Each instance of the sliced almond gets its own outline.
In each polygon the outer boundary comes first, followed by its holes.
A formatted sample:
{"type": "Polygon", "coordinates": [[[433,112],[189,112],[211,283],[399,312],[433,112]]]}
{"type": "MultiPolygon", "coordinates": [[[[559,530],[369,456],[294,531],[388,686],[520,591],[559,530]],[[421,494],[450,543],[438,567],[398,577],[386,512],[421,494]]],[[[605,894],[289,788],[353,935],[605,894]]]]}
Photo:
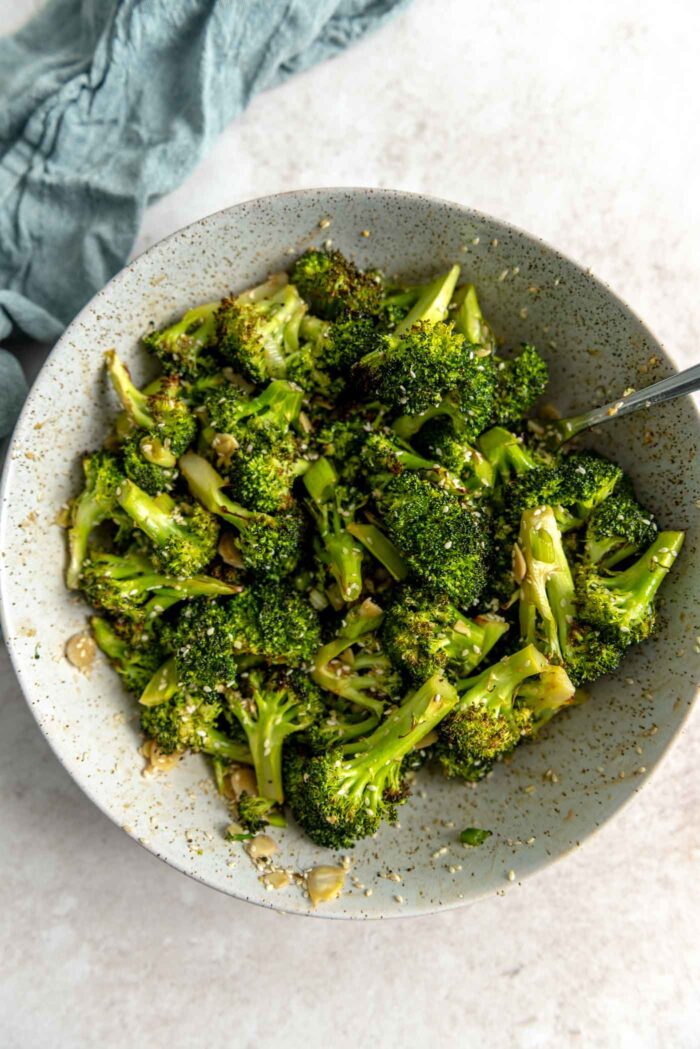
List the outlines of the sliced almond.
{"type": "Polygon", "coordinates": [[[243,568],[243,563],[239,549],[236,545],[233,533],[224,531],[221,535],[218,546],[218,552],[224,562],[229,565],[236,568],[243,568]]]}
{"type": "Polygon", "coordinates": [[[526,575],[527,569],[525,558],[518,544],[514,542],[512,552],[512,574],[516,583],[521,584],[526,575]]]}
{"type": "Polygon", "coordinates": [[[257,784],[255,774],[252,768],[245,766],[235,766],[229,774],[229,780],[234,797],[236,800],[244,793],[255,795],[257,794],[257,784]]]}
{"type": "Polygon", "coordinates": [[[259,834],[246,844],[246,850],[251,859],[256,860],[266,858],[270,858],[278,852],[278,844],[266,834],[259,834]]]}

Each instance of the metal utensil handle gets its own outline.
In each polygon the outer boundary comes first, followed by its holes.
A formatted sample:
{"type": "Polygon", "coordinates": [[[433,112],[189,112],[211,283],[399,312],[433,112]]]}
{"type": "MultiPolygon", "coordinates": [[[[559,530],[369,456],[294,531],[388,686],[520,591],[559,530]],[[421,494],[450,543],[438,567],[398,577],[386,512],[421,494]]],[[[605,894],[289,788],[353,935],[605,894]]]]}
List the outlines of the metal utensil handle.
{"type": "Polygon", "coordinates": [[[674,398],[700,390],[700,363],[685,370],[603,406],[561,422],[562,436],[567,439],[584,430],[615,418],[619,418],[643,408],[653,407],[674,398]]]}

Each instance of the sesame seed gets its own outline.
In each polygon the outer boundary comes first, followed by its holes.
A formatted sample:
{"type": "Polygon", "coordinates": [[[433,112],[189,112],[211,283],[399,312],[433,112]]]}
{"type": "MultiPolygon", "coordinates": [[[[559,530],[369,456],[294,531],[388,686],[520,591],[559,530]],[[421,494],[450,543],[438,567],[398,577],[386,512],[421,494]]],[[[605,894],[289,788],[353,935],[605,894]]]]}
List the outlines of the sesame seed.
{"type": "Polygon", "coordinates": [[[393,898],[397,903],[402,904],[405,902],[403,896],[398,894],[395,894],[393,898]]]}
{"type": "Polygon", "coordinates": [[[507,874],[507,877],[510,882],[514,881],[516,876],[514,870],[510,869],[507,874]]]}

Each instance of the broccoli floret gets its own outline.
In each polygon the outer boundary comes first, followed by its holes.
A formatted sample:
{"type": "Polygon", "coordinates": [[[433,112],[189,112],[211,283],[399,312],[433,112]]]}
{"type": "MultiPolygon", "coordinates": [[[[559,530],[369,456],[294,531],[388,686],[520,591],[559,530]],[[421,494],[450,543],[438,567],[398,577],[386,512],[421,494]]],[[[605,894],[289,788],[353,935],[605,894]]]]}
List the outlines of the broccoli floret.
{"type": "Polygon", "coordinates": [[[335,638],[323,646],[316,654],[311,673],[314,680],[321,687],[377,717],[381,716],[386,698],[392,699],[400,687],[400,679],[394,670],[388,657],[382,650],[375,635],[381,624],[383,615],[382,609],[371,600],[367,599],[349,611],[335,638]]]}
{"type": "Polygon", "coordinates": [[[459,605],[469,608],[485,589],[490,541],[487,519],[477,510],[468,510],[454,493],[438,487],[409,471],[391,479],[377,495],[379,507],[389,538],[398,549],[411,575],[426,587],[446,594],[459,605]]]}
{"type": "Polygon", "coordinates": [[[319,845],[335,848],[351,847],[357,840],[377,832],[382,820],[395,821],[397,804],[404,800],[408,792],[403,763],[406,756],[450,711],[458,701],[458,693],[442,675],[434,675],[416,691],[406,697],[369,736],[306,759],[301,754],[292,754],[285,766],[285,790],[294,816],[312,840],[319,845]]]}
{"type": "Polygon", "coordinates": [[[180,386],[178,378],[173,376],[161,381],[157,392],[150,394],[143,393],[133,384],[128,369],[119,359],[113,349],[105,353],[110,378],[125,411],[136,426],[148,432],[149,440],[141,445],[142,455],[149,461],[164,467],[174,468],[178,456],[187,449],[194,439],[197,428],[196,420],[185,401],[178,395],[180,386]]]}
{"type": "Polygon", "coordinates": [[[519,423],[546,389],[549,379],[549,370],[547,364],[532,345],[525,344],[518,355],[509,359],[497,361],[497,382],[494,421],[503,426],[519,423]]]}
{"type": "Polygon", "coordinates": [[[324,321],[317,317],[307,316],[302,319],[300,330],[300,338],[308,344],[311,351],[314,364],[318,369],[332,377],[343,376],[349,373],[353,365],[379,345],[380,341],[375,318],[368,315],[349,314],[340,316],[333,322],[324,321]]]}
{"type": "Polygon", "coordinates": [[[295,480],[304,474],[309,462],[299,457],[297,443],[291,434],[272,442],[260,434],[254,436],[231,457],[228,474],[232,496],[246,508],[263,513],[274,514],[289,510],[293,503],[292,487],[295,480]]]}
{"type": "Polygon", "coordinates": [[[570,508],[577,517],[584,520],[613,492],[623,476],[623,471],[619,466],[602,456],[592,452],[576,452],[565,457],[560,466],[561,488],[558,501],[566,507],[570,508]]]}
{"type": "Polygon", "coordinates": [[[169,464],[172,455],[167,449],[157,448],[151,436],[135,433],[126,440],[121,449],[122,464],[126,476],[152,497],[171,490],[178,476],[175,466],[176,460],[172,459],[172,465],[161,465],[153,460],[153,456],[169,464]]]}
{"type": "Polygon", "coordinates": [[[483,455],[491,465],[499,482],[503,484],[536,470],[545,464],[525,446],[521,439],[506,429],[498,426],[489,429],[480,436],[478,446],[483,455]]]}
{"type": "Polygon", "coordinates": [[[288,679],[281,675],[264,676],[262,672],[254,671],[249,674],[245,696],[242,692],[229,693],[228,700],[231,710],[238,719],[246,735],[253,761],[259,795],[280,805],[284,799],[282,772],[283,747],[288,737],[309,727],[319,716],[320,706],[306,694],[298,693],[288,679]]]}
{"type": "Polygon", "coordinates": [[[155,742],[164,754],[176,753],[187,749],[204,753],[238,763],[252,764],[249,747],[231,738],[218,727],[223,712],[220,697],[197,698],[179,691],[171,698],[151,706],[144,706],[141,712],[141,726],[144,733],[155,742]]]}
{"type": "Polygon", "coordinates": [[[258,603],[250,591],[244,591],[221,603],[209,600],[194,601],[184,608],[171,628],[164,632],[164,639],[174,654],[178,680],[186,690],[198,693],[216,692],[227,686],[233,687],[237,681],[239,658],[245,654],[261,654],[263,646],[258,619],[258,603]]]}
{"type": "Polygon", "coordinates": [[[212,372],[218,366],[212,350],[216,342],[215,314],[219,306],[217,302],[197,307],[185,313],[181,320],[171,326],[151,332],[143,336],[144,347],[157,357],[164,371],[193,378],[212,372]]]}
{"type": "Polygon", "coordinates": [[[338,476],[330,460],[320,456],[304,474],[304,484],[310,496],[307,507],[315,522],[317,531],[315,547],[317,557],[337,582],[343,602],[357,601],[362,589],[362,572],[363,548],[347,529],[347,524],[353,520],[359,496],[338,483],[338,476]]]}
{"type": "Polygon", "coordinates": [[[117,493],[125,480],[115,456],[107,452],[97,451],[84,457],[82,463],[85,480],[83,491],[70,505],[70,521],[68,533],[69,560],[66,576],[66,584],[69,589],[76,589],[79,585],[81,571],[87,552],[90,534],[102,521],[114,519],[118,514],[117,493]]]}
{"type": "Polygon", "coordinates": [[[305,529],[305,520],[296,507],[275,516],[247,509],[236,503],[224,493],[226,482],[205,459],[188,451],[179,461],[179,467],[192,493],[207,510],[221,517],[236,528],[237,536],[235,541],[240,554],[243,566],[254,573],[280,578],[292,572],[299,561],[305,529]]]}
{"type": "Polygon", "coordinates": [[[586,529],[585,556],[591,562],[609,569],[625,560],[653,542],[657,529],[652,514],[639,504],[630,490],[616,490],[614,494],[603,500],[590,516],[586,529]]]}
{"type": "Polygon", "coordinates": [[[541,673],[547,668],[547,659],[532,645],[528,645],[518,652],[503,659],[476,676],[458,684],[459,699],[454,708],[439,725],[437,754],[445,775],[472,780],[481,779],[493,766],[494,762],[514,749],[521,739],[532,732],[532,713],[529,708],[516,706],[516,696],[519,688],[525,679],[541,673]]]}
{"type": "Polygon", "coordinates": [[[382,411],[365,408],[355,411],[348,417],[344,417],[328,422],[324,421],[316,437],[317,444],[322,453],[333,460],[340,479],[344,483],[352,485],[361,484],[365,476],[365,467],[362,457],[362,450],[369,434],[378,429],[381,425],[382,411]]]}
{"type": "Polygon", "coordinates": [[[298,346],[298,329],[305,307],[295,288],[290,285],[285,285],[266,296],[253,299],[243,296],[223,300],[216,317],[217,329],[221,353],[251,382],[262,383],[270,379],[284,379],[286,375],[286,356],[298,346]]]}
{"type": "Polygon", "coordinates": [[[242,445],[251,433],[262,433],[271,440],[285,436],[298,418],[303,399],[302,391],[285,380],[274,380],[258,395],[252,398],[246,397],[240,389],[231,383],[210,390],[203,399],[203,409],[209,425],[203,437],[210,442],[213,433],[232,435],[242,445]]]}
{"type": "Polygon", "coordinates": [[[285,580],[266,579],[251,588],[258,604],[258,621],[262,639],[262,654],[271,662],[296,666],[306,663],[312,659],[320,643],[320,625],[317,613],[304,596],[285,580]]]}
{"type": "Polygon", "coordinates": [[[120,486],[117,496],[118,503],[135,524],[149,538],[155,562],[165,571],[183,577],[194,575],[210,562],[216,553],[219,534],[218,522],[214,516],[198,504],[177,503],[168,496],[164,495],[155,500],[131,481],[126,479],[120,486]]]}
{"type": "Polygon", "coordinates": [[[320,251],[316,249],[309,249],[295,262],[290,275],[291,282],[296,285],[302,297],[309,305],[312,312],[325,319],[332,320],[346,312],[374,314],[380,310],[383,293],[381,277],[375,272],[364,273],[339,251],[320,251]]]}
{"type": "Polygon", "coordinates": [[[112,614],[139,623],[148,622],[176,603],[195,597],[234,594],[240,588],[206,575],[196,575],[186,578],[165,575],[157,571],[147,556],[131,550],[124,555],[96,552],[84,562],[80,585],[91,604],[112,614]]]}
{"type": "Polygon", "coordinates": [[[495,364],[490,356],[480,357],[477,352],[471,351],[468,368],[464,370],[455,389],[447,393],[439,402],[419,413],[403,415],[394,422],[393,429],[402,438],[409,440],[430,420],[443,417],[449,418],[457,432],[467,440],[472,441],[492,424],[497,374],[495,364]]]}
{"type": "Polygon", "coordinates": [[[286,825],[286,821],[278,806],[277,802],[268,798],[243,792],[237,802],[238,817],[241,824],[251,833],[256,833],[268,825],[281,827],[286,825]]]}
{"type": "Polygon", "coordinates": [[[521,636],[524,641],[537,643],[554,663],[564,664],[572,681],[577,685],[590,681],[617,668],[622,655],[621,646],[614,640],[604,638],[598,631],[578,625],[575,620],[578,598],[559,528],[552,507],[539,507],[523,513],[518,545],[524,564],[520,581],[519,610],[521,636]]]}
{"type": "Polygon", "coordinates": [[[665,531],[660,533],[642,555],[627,569],[609,574],[595,565],[583,563],[578,568],[577,578],[580,600],[580,618],[598,630],[613,642],[623,647],[644,640],[653,630],[655,619],[655,600],[658,589],[673,565],[683,545],[684,532],[665,531]]]}
{"type": "Polygon", "coordinates": [[[451,418],[447,415],[439,415],[427,421],[416,434],[414,444],[419,452],[439,463],[443,468],[456,477],[468,491],[481,492],[492,489],[494,482],[494,470],[490,462],[455,429],[451,418]]]}
{"type": "Polygon", "coordinates": [[[423,681],[434,673],[448,669],[459,676],[466,676],[479,664],[508,629],[508,623],[497,617],[478,617],[472,620],[460,613],[445,595],[435,595],[405,586],[400,588],[388,609],[382,628],[382,637],[387,652],[395,667],[414,682],[423,681]]]}
{"type": "Polygon", "coordinates": [[[141,694],[152,677],[161,665],[165,654],[163,649],[154,637],[141,629],[133,630],[130,637],[125,637],[118,633],[113,624],[105,618],[94,616],[90,620],[91,629],[96,643],[108,659],[114,669],[118,673],[127,689],[137,695],[141,694]]]}

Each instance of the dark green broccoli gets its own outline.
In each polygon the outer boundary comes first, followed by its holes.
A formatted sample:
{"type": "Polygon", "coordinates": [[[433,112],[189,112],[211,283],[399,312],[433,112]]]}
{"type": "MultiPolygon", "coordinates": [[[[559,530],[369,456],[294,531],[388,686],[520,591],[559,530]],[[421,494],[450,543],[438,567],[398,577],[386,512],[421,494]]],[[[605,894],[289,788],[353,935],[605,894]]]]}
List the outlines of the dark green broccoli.
{"type": "Polygon", "coordinates": [[[294,666],[308,663],[315,655],[321,639],[318,615],[305,596],[301,594],[287,580],[263,579],[251,588],[258,605],[258,621],[262,639],[262,653],[271,663],[282,663],[294,666]]]}
{"type": "Polygon", "coordinates": [[[497,380],[497,371],[493,358],[472,349],[469,353],[468,365],[463,371],[455,387],[444,395],[441,400],[419,413],[402,415],[393,424],[394,431],[403,439],[411,440],[429,420],[446,417],[450,419],[456,432],[466,440],[473,441],[492,424],[493,418],[497,380]]]}
{"type": "Polygon", "coordinates": [[[332,463],[324,457],[319,457],[305,473],[303,480],[310,497],[306,505],[315,522],[317,531],[316,553],[318,558],[336,581],[343,601],[350,602],[357,600],[362,590],[362,572],[363,548],[349,532],[347,526],[353,519],[359,496],[338,483],[338,477],[332,463]]]}
{"type": "Polygon", "coordinates": [[[291,282],[295,285],[313,313],[324,319],[332,320],[347,312],[363,314],[376,314],[381,307],[383,292],[382,280],[377,272],[365,273],[358,269],[353,262],[337,251],[321,251],[317,249],[309,249],[295,262],[290,275],[291,282]]]}
{"type": "Polygon", "coordinates": [[[416,450],[435,461],[453,476],[457,477],[463,486],[469,491],[480,493],[488,493],[494,486],[494,469],[490,462],[455,429],[451,418],[447,415],[438,415],[426,422],[417,433],[413,442],[416,450]]]}
{"type": "Polygon", "coordinates": [[[122,627],[121,634],[110,621],[102,617],[92,616],[90,622],[93,636],[97,645],[108,659],[114,669],[118,673],[127,689],[137,695],[141,695],[154,674],[162,664],[165,655],[164,650],[152,635],[140,628],[130,632],[130,636],[122,636],[126,633],[122,627]]]}
{"type": "Polygon", "coordinates": [[[251,591],[247,589],[224,602],[205,600],[193,601],[184,608],[170,628],[164,631],[164,640],[174,655],[178,680],[187,691],[208,693],[220,691],[225,687],[233,687],[237,681],[240,657],[250,654],[257,655],[262,654],[263,644],[258,619],[258,603],[251,591]]]}
{"type": "Polygon", "coordinates": [[[377,495],[379,508],[388,537],[398,549],[412,576],[426,587],[446,594],[459,605],[469,608],[485,589],[490,539],[487,519],[477,510],[467,508],[454,493],[434,485],[410,471],[392,478],[377,495]]]}
{"type": "Polygon", "coordinates": [[[96,551],[84,563],[79,585],[91,604],[117,617],[140,623],[148,622],[176,603],[195,597],[234,594],[241,588],[206,575],[196,575],[185,578],[165,575],[157,571],[148,557],[134,550],[122,555],[96,551]]]}
{"type": "Polygon", "coordinates": [[[419,682],[439,671],[448,670],[458,676],[466,676],[479,664],[508,629],[508,623],[501,618],[480,616],[472,620],[460,613],[446,595],[436,595],[404,586],[398,590],[387,611],[382,630],[382,638],[387,652],[395,667],[414,682],[419,682]]]}
{"type": "Polygon", "coordinates": [[[494,421],[503,426],[519,423],[546,389],[549,379],[549,370],[547,364],[534,347],[525,343],[520,352],[513,358],[497,360],[497,383],[494,421]]]}
{"type": "Polygon", "coordinates": [[[82,461],[85,483],[82,493],[70,503],[70,520],[68,534],[69,560],[66,576],[66,584],[69,589],[76,589],[79,585],[81,570],[86,556],[91,532],[104,521],[113,519],[118,515],[117,494],[125,480],[115,456],[107,452],[97,451],[85,456],[82,461]]]}
{"type": "Polygon", "coordinates": [[[159,466],[171,468],[175,466],[177,457],[188,448],[194,439],[197,429],[196,420],[185,401],[179,395],[180,382],[176,376],[162,380],[156,393],[148,394],[141,391],[133,384],[128,369],[119,359],[114,349],[104,353],[109,373],[114,388],[125,411],[136,426],[148,433],[149,440],[141,444],[143,457],[159,466]]]}
{"type": "Polygon", "coordinates": [[[365,467],[362,457],[362,450],[369,434],[379,429],[382,424],[382,409],[372,407],[368,411],[366,407],[353,412],[350,416],[323,422],[316,436],[317,445],[322,453],[333,460],[340,479],[343,483],[353,485],[361,484],[365,477],[365,467]]]}
{"type": "Polygon", "coordinates": [[[446,775],[472,780],[479,780],[491,769],[496,760],[512,751],[522,738],[532,732],[532,712],[526,707],[519,707],[516,702],[517,693],[525,679],[542,673],[548,666],[546,658],[532,645],[528,645],[519,651],[503,659],[474,677],[457,683],[458,702],[438,726],[437,756],[446,775]]]}
{"type": "Polygon", "coordinates": [[[303,399],[302,391],[285,380],[272,380],[261,393],[254,397],[247,397],[240,388],[231,383],[210,389],[202,399],[202,410],[207,422],[203,437],[210,444],[215,433],[233,436],[241,446],[254,433],[261,433],[270,439],[277,439],[289,433],[290,427],[297,422],[303,399]]]}
{"type": "Polygon", "coordinates": [[[151,496],[156,496],[163,492],[171,491],[178,475],[175,465],[176,461],[169,450],[155,442],[152,436],[136,432],[127,438],[121,449],[121,460],[124,471],[127,477],[151,496]]]}
{"type": "Polygon", "coordinates": [[[295,818],[315,844],[333,848],[351,847],[356,841],[375,833],[383,820],[395,822],[396,806],[406,798],[408,791],[403,760],[455,706],[459,698],[456,691],[443,676],[436,674],[403,700],[370,735],[308,758],[293,752],[285,762],[285,792],[295,818]]]}
{"type": "Polygon", "coordinates": [[[151,332],[143,336],[144,346],[157,357],[164,371],[192,378],[212,372],[217,366],[216,360],[212,350],[216,342],[215,314],[219,306],[217,302],[200,306],[186,312],[178,322],[165,328],[151,332]]]}
{"type": "Polygon", "coordinates": [[[283,749],[285,742],[292,734],[302,732],[320,716],[320,705],[312,700],[309,695],[296,691],[288,678],[279,674],[267,676],[258,671],[251,671],[247,678],[245,695],[241,690],[228,694],[228,702],[232,712],[239,721],[246,735],[256,775],[258,795],[280,805],[284,799],[282,772],[283,749]]]}
{"type": "Polygon", "coordinates": [[[296,507],[274,516],[256,511],[249,510],[236,503],[225,494],[226,482],[205,459],[188,451],[179,461],[179,467],[192,493],[208,511],[219,516],[235,527],[237,535],[235,541],[244,567],[255,573],[280,578],[292,572],[299,561],[305,529],[304,519],[296,507]]]}
{"type": "Polygon", "coordinates": [[[154,741],[165,755],[185,750],[198,751],[234,762],[252,764],[250,749],[244,744],[233,739],[219,728],[222,712],[222,704],[219,696],[195,697],[178,691],[174,696],[152,706],[143,706],[140,719],[143,732],[154,741]]]}
{"type": "Polygon", "coordinates": [[[588,560],[605,568],[611,568],[630,557],[653,542],[657,529],[652,514],[639,504],[630,490],[616,490],[614,494],[602,501],[589,518],[586,531],[585,555],[588,560]]]}
{"type": "Polygon", "coordinates": [[[186,577],[194,575],[210,562],[216,553],[220,527],[215,517],[197,504],[177,503],[165,494],[155,500],[131,481],[126,479],[117,490],[117,502],[135,524],[149,539],[154,559],[163,570],[178,576],[186,577]]]}
{"type": "Polygon", "coordinates": [[[614,490],[623,477],[623,470],[616,464],[595,452],[575,452],[564,457],[560,464],[561,488],[558,501],[579,518],[585,520],[614,490]]]}
{"type": "Polygon", "coordinates": [[[349,611],[335,638],[323,646],[316,654],[311,673],[313,679],[319,686],[379,718],[383,712],[385,700],[394,698],[400,686],[400,679],[394,670],[388,657],[382,650],[375,636],[383,617],[382,609],[371,600],[367,599],[349,611]]]}
{"type": "Polygon", "coordinates": [[[324,321],[314,316],[305,316],[302,320],[300,328],[300,339],[309,346],[314,366],[322,373],[332,377],[344,376],[348,375],[353,365],[378,345],[380,341],[375,318],[368,315],[340,315],[334,322],[324,321]]]}
{"type": "Polygon", "coordinates": [[[262,383],[270,379],[284,379],[286,375],[286,358],[298,345],[298,330],[305,308],[295,287],[287,284],[262,297],[252,299],[242,296],[223,300],[216,317],[220,352],[233,364],[234,368],[252,382],[262,383]]]}
{"type": "Polygon", "coordinates": [[[276,801],[259,795],[253,795],[243,791],[237,801],[238,819],[250,834],[255,834],[268,825],[282,827],[286,825],[286,821],[276,801]]]}
{"type": "Polygon", "coordinates": [[[622,571],[608,573],[594,564],[583,563],[578,566],[577,580],[580,602],[580,618],[598,630],[613,642],[623,647],[644,640],[653,630],[655,619],[655,599],[660,586],[673,565],[683,545],[684,533],[679,531],[663,531],[631,566],[622,571]]]}

